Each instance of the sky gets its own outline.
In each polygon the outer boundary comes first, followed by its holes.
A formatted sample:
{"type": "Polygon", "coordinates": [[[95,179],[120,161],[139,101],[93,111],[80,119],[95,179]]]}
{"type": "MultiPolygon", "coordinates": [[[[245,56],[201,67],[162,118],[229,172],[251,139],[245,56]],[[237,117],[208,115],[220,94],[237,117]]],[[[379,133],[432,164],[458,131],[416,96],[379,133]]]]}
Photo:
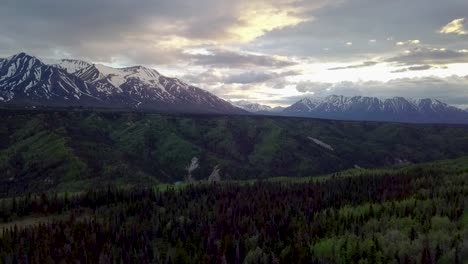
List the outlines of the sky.
{"type": "Polygon", "coordinates": [[[468,108],[468,0],[235,0],[86,0],[74,1],[52,0],[0,0],[0,57],[6,57],[22,51],[47,61],[63,58],[74,58],[116,67],[140,65],[156,69],[164,75],[178,78],[207,90],[227,100],[246,100],[274,106],[286,106],[304,97],[314,96],[321,97],[334,94],[349,96],[375,96],[385,98],[400,96],[412,98],[435,98],[462,108],[468,108]]]}

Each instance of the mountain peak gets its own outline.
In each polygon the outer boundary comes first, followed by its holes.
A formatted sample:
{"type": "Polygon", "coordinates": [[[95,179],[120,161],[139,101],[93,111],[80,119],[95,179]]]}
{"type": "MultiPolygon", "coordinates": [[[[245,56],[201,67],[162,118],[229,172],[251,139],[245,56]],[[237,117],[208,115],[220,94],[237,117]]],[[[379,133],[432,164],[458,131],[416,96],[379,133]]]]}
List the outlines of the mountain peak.
{"type": "Polygon", "coordinates": [[[28,56],[33,57],[29,55],[24,52],[20,52],[20,53],[15,54],[7,58],[8,59],[10,60],[13,59],[24,57],[28,56]]]}
{"type": "Polygon", "coordinates": [[[52,66],[66,70],[67,72],[72,74],[77,72],[91,65],[91,63],[85,62],[87,61],[72,59],[62,59],[57,63],[52,66]]]}
{"type": "Polygon", "coordinates": [[[24,60],[35,60],[40,61],[35,57],[30,55],[24,52],[20,52],[20,53],[13,55],[5,59],[9,61],[24,60]]]}

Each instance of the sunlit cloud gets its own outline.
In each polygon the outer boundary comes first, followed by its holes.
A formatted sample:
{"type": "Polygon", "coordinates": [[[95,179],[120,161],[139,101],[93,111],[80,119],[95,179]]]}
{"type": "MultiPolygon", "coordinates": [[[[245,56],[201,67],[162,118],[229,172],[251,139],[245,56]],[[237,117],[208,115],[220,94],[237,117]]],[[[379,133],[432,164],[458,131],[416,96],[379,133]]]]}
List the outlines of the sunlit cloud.
{"type": "Polygon", "coordinates": [[[464,35],[468,35],[468,30],[466,29],[465,28],[465,18],[460,18],[452,21],[443,27],[439,32],[443,34],[449,34],[464,35]]]}
{"type": "Polygon", "coordinates": [[[397,46],[414,45],[418,45],[422,43],[421,42],[420,40],[408,40],[406,41],[401,41],[396,43],[397,46]]]}
{"type": "Polygon", "coordinates": [[[239,18],[239,23],[228,29],[228,31],[231,35],[232,39],[227,39],[230,41],[237,41],[243,43],[247,43],[252,41],[270,31],[283,28],[297,25],[308,20],[309,19],[296,16],[294,10],[282,9],[271,6],[266,8],[256,7],[258,8],[243,11],[239,18]]]}

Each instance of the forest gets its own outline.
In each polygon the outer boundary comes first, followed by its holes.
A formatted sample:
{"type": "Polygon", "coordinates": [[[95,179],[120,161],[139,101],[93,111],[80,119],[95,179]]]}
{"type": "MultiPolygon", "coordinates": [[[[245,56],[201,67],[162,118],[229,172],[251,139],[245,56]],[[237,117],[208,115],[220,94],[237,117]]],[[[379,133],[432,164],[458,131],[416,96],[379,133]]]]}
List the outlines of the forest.
{"type": "Polygon", "coordinates": [[[316,178],[304,178],[293,181],[283,180],[236,181],[216,183],[195,183],[184,186],[142,187],[103,186],[99,189],[76,193],[30,193],[0,200],[0,263],[238,263],[453,263],[466,263],[468,256],[468,157],[437,162],[380,169],[353,169],[316,178]]]}
{"type": "Polygon", "coordinates": [[[0,111],[1,124],[0,128],[0,197],[52,191],[59,192],[76,192],[110,184],[121,186],[150,186],[183,182],[191,179],[195,181],[207,180],[217,167],[221,180],[254,180],[281,177],[295,178],[315,176],[355,168],[379,168],[454,158],[468,154],[468,126],[338,121],[296,118],[258,116],[186,115],[128,112],[116,112],[77,110],[73,111],[59,110],[4,110],[0,111]],[[192,167],[190,174],[187,167],[192,167]]]}

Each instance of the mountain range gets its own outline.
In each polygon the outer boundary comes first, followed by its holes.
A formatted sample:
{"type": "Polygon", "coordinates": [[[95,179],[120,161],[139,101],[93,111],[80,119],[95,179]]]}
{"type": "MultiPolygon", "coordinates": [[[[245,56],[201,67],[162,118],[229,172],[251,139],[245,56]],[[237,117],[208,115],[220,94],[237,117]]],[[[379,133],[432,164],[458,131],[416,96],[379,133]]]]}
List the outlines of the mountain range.
{"type": "Polygon", "coordinates": [[[334,95],[323,98],[304,98],[281,111],[281,115],[343,120],[359,120],[376,121],[399,122],[422,123],[468,123],[468,113],[461,109],[454,107],[435,99],[409,99],[401,97],[397,97],[385,99],[381,99],[374,97],[365,97],[361,96],[349,97],[334,95]]]}
{"type": "Polygon", "coordinates": [[[99,64],[94,64],[79,60],[64,59],[52,64],[46,64],[37,58],[24,53],[20,53],[0,60],[0,105],[22,107],[85,107],[167,112],[192,113],[241,114],[260,114],[346,120],[357,120],[426,123],[468,123],[468,112],[454,107],[435,99],[410,99],[399,97],[384,99],[360,96],[350,97],[335,95],[322,98],[304,98],[286,108],[275,107],[244,101],[226,101],[202,89],[183,82],[176,78],[166,77],[155,70],[141,66],[114,68],[99,64]]]}
{"type": "Polygon", "coordinates": [[[78,60],[61,60],[58,64],[48,65],[36,58],[24,53],[20,53],[0,61],[0,102],[7,105],[36,106],[56,106],[60,107],[77,106],[108,108],[120,108],[177,112],[202,113],[242,114],[247,112],[234,106],[228,102],[202,89],[185,83],[177,79],[164,76],[155,70],[139,66],[123,68],[113,68],[98,64],[93,64],[78,60]]]}

